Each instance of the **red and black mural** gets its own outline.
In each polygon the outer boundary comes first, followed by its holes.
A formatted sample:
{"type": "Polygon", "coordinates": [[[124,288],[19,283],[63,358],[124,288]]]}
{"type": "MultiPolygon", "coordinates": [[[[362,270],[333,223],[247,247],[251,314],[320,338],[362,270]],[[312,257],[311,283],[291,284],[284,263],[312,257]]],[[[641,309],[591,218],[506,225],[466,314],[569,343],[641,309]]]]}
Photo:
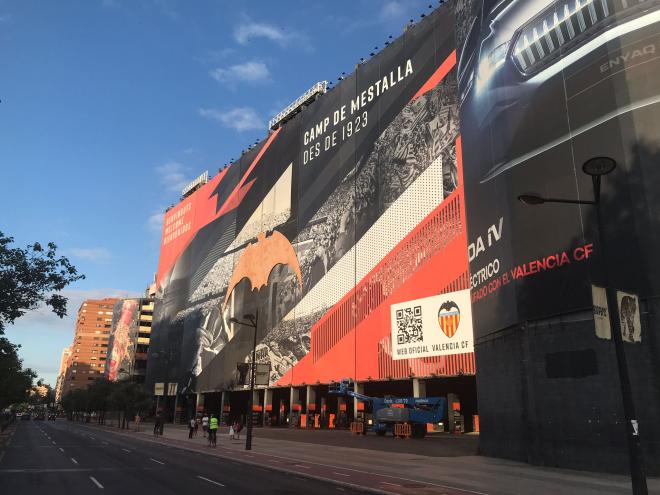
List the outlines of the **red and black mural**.
{"type": "Polygon", "coordinates": [[[412,375],[451,375],[474,373],[474,355],[470,352],[455,360],[452,355],[396,360],[392,359],[390,305],[469,287],[462,170],[453,10],[440,9],[406,33],[262,142],[165,215],[158,275],[158,292],[151,342],[148,381],[178,381],[182,391],[230,388],[237,382],[237,364],[249,360],[252,332],[228,321],[259,311],[257,360],[271,364],[271,385],[327,382],[345,377],[357,379],[406,378],[412,375]]]}

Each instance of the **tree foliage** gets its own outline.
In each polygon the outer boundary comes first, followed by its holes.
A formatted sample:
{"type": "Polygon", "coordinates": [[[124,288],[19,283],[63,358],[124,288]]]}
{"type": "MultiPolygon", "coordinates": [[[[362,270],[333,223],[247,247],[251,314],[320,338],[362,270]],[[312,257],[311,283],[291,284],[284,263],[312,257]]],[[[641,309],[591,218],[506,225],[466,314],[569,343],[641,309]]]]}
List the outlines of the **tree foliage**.
{"type": "Polygon", "coordinates": [[[5,324],[10,324],[30,310],[34,310],[41,304],[49,306],[55,314],[61,318],[67,315],[66,308],[67,298],[59,294],[67,285],[84,278],[65,256],[57,256],[57,246],[51,242],[45,248],[37,242],[24,248],[12,247],[13,239],[0,231],[0,336],[4,333],[5,324]]]}
{"type": "Polygon", "coordinates": [[[144,415],[152,409],[152,397],[143,385],[126,381],[113,382],[103,379],[95,382],[85,389],[78,389],[64,396],[61,402],[62,407],[71,417],[84,413],[95,413],[98,423],[105,423],[106,413],[113,412],[119,413],[119,417],[123,417],[122,426],[138,414],[144,415]]]}
{"type": "Polygon", "coordinates": [[[36,373],[29,368],[23,369],[21,360],[18,355],[19,345],[12,344],[9,340],[4,337],[0,337],[0,410],[11,404],[25,401],[28,398],[36,373]]]}

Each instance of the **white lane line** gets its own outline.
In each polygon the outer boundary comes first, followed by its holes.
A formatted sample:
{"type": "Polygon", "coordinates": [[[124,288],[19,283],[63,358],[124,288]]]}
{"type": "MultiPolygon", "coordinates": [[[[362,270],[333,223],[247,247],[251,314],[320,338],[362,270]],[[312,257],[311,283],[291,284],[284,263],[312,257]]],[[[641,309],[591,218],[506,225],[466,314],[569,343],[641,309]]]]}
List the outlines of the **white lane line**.
{"type": "Polygon", "coordinates": [[[131,453],[131,451],[127,449],[124,448],[120,449],[127,453],[131,453]]]}
{"type": "Polygon", "coordinates": [[[51,442],[53,443],[51,444],[56,445],[56,442],[54,441],[51,442]]]}
{"type": "Polygon", "coordinates": [[[71,461],[75,464],[78,465],[78,461],[76,459],[72,458],[71,457],[71,461]]]}
{"type": "Polygon", "coordinates": [[[385,484],[387,485],[400,487],[403,485],[388,482],[382,481],[381,480],[380,484],[385,484]]]}
{"type": "Polygon", "coordinates": [[[215,481],[198,475],[197,478],[198,478],[207,482],[223,487],[225,487],[225,485],[221,483],[215,481]]]}
{"type": "Polygon", "coordinates": [[[350,474],[343,473],[337,472],[333,472],[333,474],[334,474],[346,477],[350,477],[350,474]]]}
{"type": "Polygon", "coordinates": [[[299,467],[307,469],[311,469],[311,467],[310,466],[306,466],[298,464],[293,465],[296,467],[299,467]]]}
{"type": "Polygon", "coordinates": [[[99,489],[103,489],[104,488],[103,486],[95,477],[91,476],[90,475],[90,479],[99,489]]]}
{"type": "Polygon", "coordinates": [[[149,458],[150,461],[163,465],[165,464],[165,463],[152,458],[149,458]]]}
{"type": "Polygon", "coordinates": [[[63,453],[64,453],[64,449],[60,447],[59,450],[63,453]]]}

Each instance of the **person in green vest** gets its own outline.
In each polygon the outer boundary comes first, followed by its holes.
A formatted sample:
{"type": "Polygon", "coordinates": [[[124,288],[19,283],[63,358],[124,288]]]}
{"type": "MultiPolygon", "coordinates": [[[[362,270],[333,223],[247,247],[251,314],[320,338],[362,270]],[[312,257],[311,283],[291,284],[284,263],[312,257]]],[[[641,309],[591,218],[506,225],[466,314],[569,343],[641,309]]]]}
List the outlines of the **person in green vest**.
{"type": "Polygon", "coordinates": [[[218,426],[218,419],[215,414],[212,414],[212,415],[209,422],[209,438],[210,444],[214,447],[216,447],[216,443],[218,426]]]}

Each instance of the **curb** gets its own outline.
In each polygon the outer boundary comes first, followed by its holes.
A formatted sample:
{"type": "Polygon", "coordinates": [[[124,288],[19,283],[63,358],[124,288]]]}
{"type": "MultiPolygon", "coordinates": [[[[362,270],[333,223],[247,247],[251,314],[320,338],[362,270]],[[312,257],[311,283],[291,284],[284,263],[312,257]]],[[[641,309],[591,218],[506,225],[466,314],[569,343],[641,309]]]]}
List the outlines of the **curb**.
{"type": "MultiPolygon", "coordinates": [[[[209,451],[208,453],[213,456],[261,468],[279,472],[317,481],[328,483],[357,491],[363,493],[369,493],[379,495],[400,495],[395,492],[388,491],[364,486],[311,474],[276,466],[265,465],[252,461],[227,456],[215,451],[209,451]]],[[[207,451],[200,451],[200,449],[178,444],[167,440],[154,440],[148,437],[142,438],[134,436],[128,433],[111,430],[116,427],[111,427],[100,425],[96,425],[104,430],[115,434],[147,442],[154,444],[165,445],[175,448],[198,453],[207,451]]],[[[265,456],[271,454],[261,454],[265,456]]],[[[90,428],[90,426],[82,425],[90,428]]]]}

